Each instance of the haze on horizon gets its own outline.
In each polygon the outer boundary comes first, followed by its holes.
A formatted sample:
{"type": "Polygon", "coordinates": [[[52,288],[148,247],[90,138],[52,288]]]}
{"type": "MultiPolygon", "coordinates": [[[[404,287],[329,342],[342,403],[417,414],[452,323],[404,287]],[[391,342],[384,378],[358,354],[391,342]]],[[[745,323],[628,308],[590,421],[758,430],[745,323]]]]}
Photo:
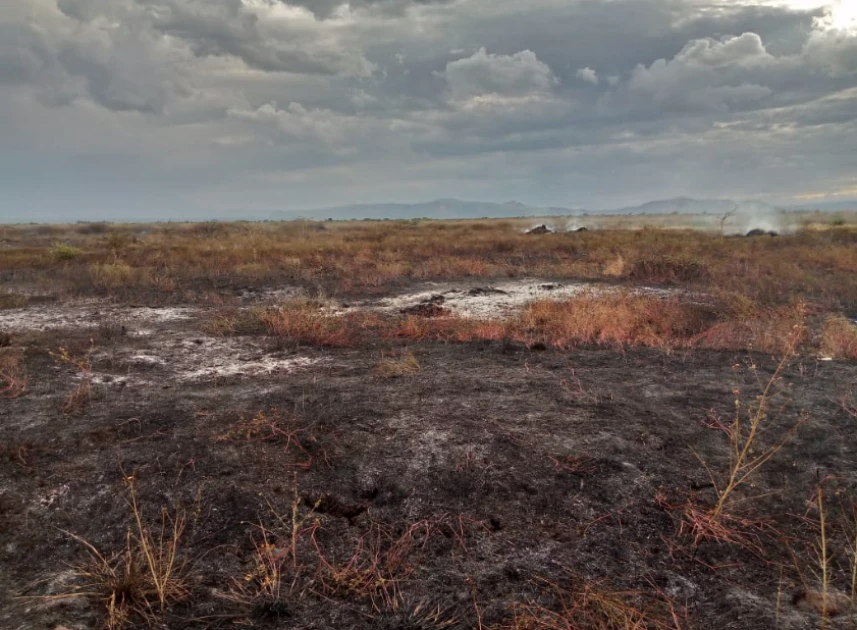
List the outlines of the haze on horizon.
{"type": "Polygon", "coordinates": [[[442,197],[521,202],[533,206],[611,208],[674,197],[755,199],[786,205],[857,199],[857,1],[845,0],[353,0],[4,0],[0,25],[0,222],[39,221],[241,218],[312,208],[387,201],[420,202],[442,197]]]}

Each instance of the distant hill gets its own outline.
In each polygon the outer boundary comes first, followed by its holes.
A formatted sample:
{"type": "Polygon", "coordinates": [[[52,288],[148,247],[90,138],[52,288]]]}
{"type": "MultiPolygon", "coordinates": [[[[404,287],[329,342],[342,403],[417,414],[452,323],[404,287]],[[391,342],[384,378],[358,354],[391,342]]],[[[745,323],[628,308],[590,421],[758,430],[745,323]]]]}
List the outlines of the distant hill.
{"type": "Polygon", "coordinates": [[[653,201],[637,206],[601,211],[606,214],[711,214],[722,215],[733,210],[739,205],[734,201],[726,199],[700,200],[683,197],[673,199],[653,201]]]}
{"type": "MultiPolygon", "coordinates": [[[[641,205],[613,209],[589,210],[560,207],[545,207],[531,206],[515,201],[501,203],[470,201],[448,198],[413,204],[395,203],[359,204],[308,210],[300,212],[277,212],[269,217],[276,220],[303,218],[318,220],[407,219],[455,219],[576,216],[584,214],[635,215],[703,214],[721,216],[731,212],[742,214],[769,214],[780,210],[767,203],[756,201],[735,201],[727,199],[697,199],[681,197],[673,199],[652,201],[641,205]]],[[[857,204],[846,202],[832,204],[802,205],[801,209],[820,209],[825,210],[857,208],[857,204]]]]}
{"type": "Polygon", "coordinates": [[[361,204],[315,209],[297,213],[287,212],[277,212],[272,218],[291,218],[302,217],[323,220],[329,218],[337,220],[384,219],[417,219],[421,218],[440,219],[459,219],[488,217],[495,218],[506,218],[528,216],[542,216],[571,213],[566,209],[551,209],[529,206],[515,201],[500,203],[464,201],[456,199],[440,199],[428,202],[412,204],[395,203],[361,204]]]}
{"type": "Polygon", "coordinates": [[[292,219],[300,217],[321,220],[330,218],[336,220],[387,219],[468,219],[488,217],[493,218],[538,217],[580,215],[588,212],[595,214],[669,214],[675,212],[686,214],[713,212],[725,213],[735,206],[734,202],[726,200],[702,201],[686,198],[651,202],[640,206],[609,210],[590,211],[563,207],[547,207],[531,206],[515,201],[501,203],[459,200],[450,197],[427,202],[410,204],[396,203],[359,204],[308,210],[300,212],[278,212],[271,216],[275,219],[292,219]]]}

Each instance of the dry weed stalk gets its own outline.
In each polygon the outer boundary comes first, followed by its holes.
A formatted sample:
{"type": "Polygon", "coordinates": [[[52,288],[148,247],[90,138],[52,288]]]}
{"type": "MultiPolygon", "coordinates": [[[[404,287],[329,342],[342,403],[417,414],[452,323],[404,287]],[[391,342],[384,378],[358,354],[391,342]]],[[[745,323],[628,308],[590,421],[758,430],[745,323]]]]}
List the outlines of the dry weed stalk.
{"type": "Polygon", "coordinates": [[[135,536],[137,545],[144,557],[151,581],[156,591],[160,610],[164,611],[168,602],[173,599],[177,599],[185,594],[184,571],[185,565],[181,560],[179,553],[180,542],[187,522],[186,514],[180,510],[172,519],[163,507],[161,511],[160,526],[155,536],[143,522],[143,515],[139,505],[133,476],[126,476],[125,481],[129,489],[131,507],[137,529],[135,536]]]}
{"type": "Polygon", "coordinates": [[[468,530],[485,527],[481,522],[471,520],[460,514],[457,518],[447,514],[442,514],[412,523],[400,535],[396,535],[388,528],[378,523],[372,523],[368,531],[357,539],[351,555],[342,563],[325,555],[314,532],[311,538],[319,558],[318,577],[325,593],[368,598],[378,613],[387,608],[395,610],[401,602],[400,584],[409,578],[416,568],[416,557],[425,550],[430,541],[435,538],[452,538],[463,552],[467,552],[466,538],[468,530]]]}
{"type": "Polygon", "coordinates": [[[253,568],[240,579],[233,579],[233,589],[225,598],[246,607],[252,608],[257,615],[278,618],[287,613],[287,598],[294,591],[302,566],[299,557],[299,543],[308,535],[312,535],[319,526],[317,519],[310,523],[312,512],[300,515],[301,500],[297,473],[294,472],[290,513],[288,521],[268,503],[270,510],[283,529],[275,532],[260,522],[257,526],[258,536],[250,535],[254,553],[253,568]]]}
{"type": "Polygon", "coordinates": [[[58,363],[74,366],[79,372],[80,383],[64,400],[61,411],[66,414],[74,413],[82,410],[92,400],[92,357],[96,349],[94,339],[91,338],[89,347],[82,358],[78,358],[73,356],[67,348],[61,346],[57,352],[49,352],[50,356],[58,363]]]}
{"type": "Polygon", "coordinates": [[[774,444],[762,447],[759,443],[768,415],[768,405],[775,386],[780,380],[784,370],[795,353],[797,344],[804,334],[804,326],[802,322],[794,327],[789,343],[788,350],[779,362],[772,376],[764,386],[761,393],[757,398],[755,407],[749,406],[745,407],[740,399],[736,397],[735,404],[735,413],[731,422],[721,426],[729,440],[729,462],[725,475],[718,475],[695,451],[694,453],[706,469],[716,494],[716,502],[708,516],[709,523],[716,523],[721,517],[737,489],[744,485],[773,457],[777,454],[796,432],[802,420],[795,424],[774,444]],[[747,417],[745,422],[744,417],[745,412],[747,417]]]}
{"type": "MultiPolygon", "coordinates": [[[[273,442],[280,443],[285,442],[284,449],[287,453],[296,452],[300,460],[289,465],[295,468],[308,469],[312,467],[314,458],[304,445],[303,441],[308,438],[301,435],[301,429],[293,416],[281,414],[276,408],[267,412],[263,411],[257,412],[253,417],[248,419],[242,416],[236,424],[227,430],[216,435],[214,440],[221,441],[273,442]]],[[[314,439],[312,435],[308,439],[314,439]]]]}

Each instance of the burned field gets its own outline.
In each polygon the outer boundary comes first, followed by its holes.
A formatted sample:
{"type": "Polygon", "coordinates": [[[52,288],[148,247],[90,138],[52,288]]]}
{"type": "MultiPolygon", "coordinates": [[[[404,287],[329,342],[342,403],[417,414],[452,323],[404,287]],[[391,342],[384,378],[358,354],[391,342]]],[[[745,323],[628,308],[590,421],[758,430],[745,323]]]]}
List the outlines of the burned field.
{"type": "Polygon", "coordinates": [[[117,232],[76,235],[15,233],[3,247],[5,301],[0,321],[0,628],[365,628],[402,629],[849,628],[854,624],[857,442],[857,348],[854,234],[847,229],[750,240],[661,232],[512,235],[499,228],[470,227],[481,238],[447,246],[446,227],[390,225],[280,235],[276,247],[301,251],[264,250],[263,235],[240,233],[257,243],[255,262],[228,259],[233,233],[151,235],[117,232]],[[351,274],[337,254],[322,255],[333,237],[337,243],[358,243],[372,254],[351,256],[351,274]],[[436,243],[434,254],[384,241],[383,230],[436,243]],[[184,275],[196,267],[217,270],[217,278],[184,275]],[[284,260],[318,257],[304,269],[284,260]]]}

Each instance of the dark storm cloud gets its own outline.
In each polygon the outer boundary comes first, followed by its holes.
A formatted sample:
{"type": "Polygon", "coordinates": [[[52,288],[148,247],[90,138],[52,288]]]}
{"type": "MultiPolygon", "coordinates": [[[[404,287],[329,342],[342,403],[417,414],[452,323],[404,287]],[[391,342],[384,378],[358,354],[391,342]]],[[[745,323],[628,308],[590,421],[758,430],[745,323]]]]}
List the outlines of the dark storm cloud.
{"type": "MultiPolygon", "coordinates": [[[[854,144],[857,103],[857,27],[825,20],[825,9],[793,10],[772,0],[388,0],[102,0],[8,0],[0,21],[0,128],[8,152],[56,151],[66,155],[121,155],[149,182],[164,178],[165,164],[171,164],[170,187],[178,199],[183,182],[216,181],[235,186],[234,196],[264,202],[260,183],[288,185],[290,202],[299,207],[322,197],[330,182],[361,199],[382,194],[420,197],[484,193],[551,204],[565,203],[562,190],[591,205],[627,203],[652,195],[708,193],[718,175],[726,182],[723,192],[770,194],[775,183],[792,195],[799,179],[814,191],[844,184],[855,170],[854,144]],[[651,172],[648,182],[641,175],[656,165],[675,175],[651,172]],[[607,174],[632,186],[619,187],[604,183],[607,174]],[[432,192],[431,185],[453,187],[432,192]]],[[[116,172],[116,187],[133,176],[128,169],[116,172]]],[[[110,159],[97,162],[108,178],[110,159]]],[[[79,169],[83,180],[93,169],[79,169]]]]}

